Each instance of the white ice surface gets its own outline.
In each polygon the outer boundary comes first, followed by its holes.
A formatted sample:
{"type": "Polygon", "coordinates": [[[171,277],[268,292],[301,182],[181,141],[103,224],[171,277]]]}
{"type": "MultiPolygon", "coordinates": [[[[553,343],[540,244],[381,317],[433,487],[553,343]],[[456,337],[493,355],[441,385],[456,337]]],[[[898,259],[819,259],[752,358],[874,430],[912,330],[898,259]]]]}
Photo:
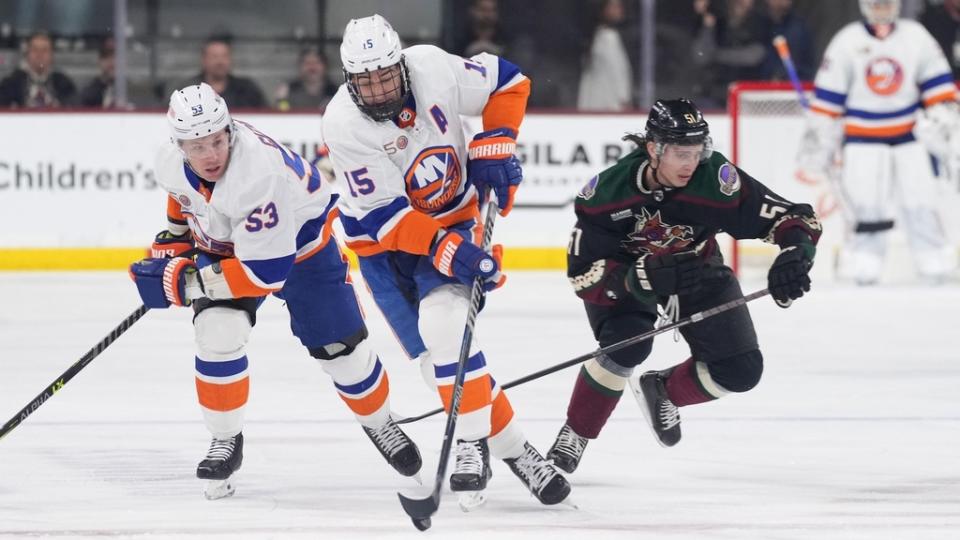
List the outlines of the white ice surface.
{"type": "MultiPolygon", "coordinates": [[[[684,439],[669,450],[656,445],[632,398],[626,394],[598,440],[589,444],[581,467],[571,478],[576,508],[539,506],[502,463],[495,463],[487,506],[466,515],[447,492],[429,532],[416,532],[400,506],[395,491],[413,485],[388,468],[337,397],[328,378],[290,334],[285,309],[273,298],[262,308],[249,345],[251,380],[244,463],[236,496],[225,500],[205,501],[193,470],[209,444],[194,394],[192,334],[189,310],[152,311],[0,443],[0,538],[175,538],[179,539],[346,538],[515,538],[798,539],[960,539],[960,351],[957,344],[960,289],[912,287],[865,289],[815,285],[814,293],[782,311],[767,297],[750,304],[767,364],[762,384],[749,393],[682,410],[684,439]]],[[[135,289],[123,273],[0,274],[0,423],[15,414],[137,306],[135,289]]],[[[477,327],[493,374],[502,383],[595,349],[581,305],[560,273],[513,273],[506,287],[492,295],[477,327]]],[[[545,452],[561,426],[576,370],[569,369],[516,388],[509,394],[530,441],[545,452]]],[[[418,369],[404,358],[368,298],[364,298],[373,339],[390,373],[394,411],[408,416],[437,407],[438,400],[420,381],[418,369]]],[[[425,457],[424,482],[432,483],[444,425],[440,416],[408,426],[425,457]]],[[[645,368],[663,368],[685,359],[685,346],[661,335],[645,368]]],[[[747,282],[745,291],[763,286],[747,282]]]]}

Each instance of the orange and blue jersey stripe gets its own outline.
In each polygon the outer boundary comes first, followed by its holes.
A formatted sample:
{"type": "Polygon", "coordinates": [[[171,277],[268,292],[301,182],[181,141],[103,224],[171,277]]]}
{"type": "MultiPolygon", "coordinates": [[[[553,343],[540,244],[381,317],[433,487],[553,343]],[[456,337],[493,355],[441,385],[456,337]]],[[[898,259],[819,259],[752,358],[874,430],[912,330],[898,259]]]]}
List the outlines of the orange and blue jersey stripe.
{"type": "Polygon", "coordinates": [[[921,94],[921,100],[925,108],[929,107],[938,103],[957,100],[957,88],[951,73],[945,73],[932,77],[920,83],[919,87],[921,94]]]}
{"type": "Polygon", "coordinates": [[[472,187],[453,198],[443,211],[429,215],[411,208],[409,201],[406,197],[397,197],[386,205],[376,208],[360,219],[344,214],[340,216],[348,246],[360,256],[369,256],[386,251],[402,251],[415,254],[426,255],[435,236],[440,227],[446,227],[479,217],[479,211],[476,204],[476,189],[472,187]]]}
{"type": "Polygon", "coordinates": [[[515,64],[498,57],[498,77],[497,84],[482,112],[484,131],[507,127],[517,133],[524,117],[528,98],[530,94],[531,84],[529,79],[521,73],[520,69],[515,64]]]}

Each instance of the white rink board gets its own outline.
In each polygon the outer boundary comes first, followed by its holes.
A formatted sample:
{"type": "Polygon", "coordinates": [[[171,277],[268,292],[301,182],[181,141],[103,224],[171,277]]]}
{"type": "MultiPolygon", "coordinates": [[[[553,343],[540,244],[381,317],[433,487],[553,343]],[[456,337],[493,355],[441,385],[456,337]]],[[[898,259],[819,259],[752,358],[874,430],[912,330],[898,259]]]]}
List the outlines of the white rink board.
{"type": "MultiPolygon", "coordinates": [[[[153,155],[167,136],[163,113],[70,114],[66,113],[0,113],[0,198],[7,204],[0,216],[0,247],[129,247],[143,244],[165,225],[165,200],[152,175],[153,155]]],[[[642,130],[645,115],[544,115],[530,114],[523,125],[519,153],[525,164],[525,184],[518,194],[517,205],[535,205],[539,208],[519,208],[498,227],[498,241],[510,246],[564,247],[573,221],[571,203],[581,185],[631,147],[619,139],[625,132],[642,130]]],[[[320,143],[320,115],[245,114],[237,116],[299,152],[310,155],[320,143]]],[[[729,132],[726,116],[709,117],[719,148],[724,148],[729,132]]]]}

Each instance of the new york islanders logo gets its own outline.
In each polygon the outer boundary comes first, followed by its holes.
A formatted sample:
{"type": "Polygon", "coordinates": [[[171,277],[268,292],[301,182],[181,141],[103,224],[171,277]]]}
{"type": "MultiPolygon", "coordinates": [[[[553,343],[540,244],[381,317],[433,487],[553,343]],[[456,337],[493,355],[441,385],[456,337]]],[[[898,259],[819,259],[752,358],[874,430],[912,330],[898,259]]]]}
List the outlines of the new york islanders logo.
{"type": "Polygon", "coordinates": [[[865,72],[866,81],[869,88],[876,94],[885,96],[896,93],[901,87],[904,79],[903,70],[896,60],[888,57],[881,57],[872,60],[868,63],[865,72]]]}
{"type": "Polygon", "coordinates": [[[423,211],[436,211],[452,200],[462,185],[462,174],[460,162],[455,150],[452,146],[427,147],[416,156],[404,175],[410,200],[414,208],[423,211]]]}
{"type": "Polygon", "coordinates": [[[636,221],[633,232],[628,234],[629,240],[624,242],[624,247],[634,254],[658,254],[677,251],[692,243],[694,235],[693,227],[686,225],[671,225],[663,222],[659,211],[652,214],[644,207],[640,215],[635,215],[636,221]]]}

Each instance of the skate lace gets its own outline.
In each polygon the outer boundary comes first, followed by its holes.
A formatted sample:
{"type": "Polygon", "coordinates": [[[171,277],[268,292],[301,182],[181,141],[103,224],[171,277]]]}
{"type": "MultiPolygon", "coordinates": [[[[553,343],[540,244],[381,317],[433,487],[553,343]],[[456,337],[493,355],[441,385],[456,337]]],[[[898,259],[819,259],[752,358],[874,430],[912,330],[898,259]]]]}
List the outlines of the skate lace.
{"type": "Polygon", "coordinates": [[[515,460],[515,466],[518,472],[524,476],[528,481],[531,490],[537,492],[558,474],[551,466],[549,462],[545,460],[533,449],[528,447],[524,453],[515,460]]]}
{"type": "Polygon", "coordinates": [[[556,445],[557,449],[567,454],[578,458],[583,452],[587,443],[587,439],[579,436],[568,426],[564,426],[557,438],[556,445]]]}
{"type": "Polygon", "coordinates": [[[398,426],[392,421],[389,421],[379,428],[371,429],[370,433],[376,444],[387,454],[391,456],[408,443],[405,436],[398,426]]]}
{"type": "Polygon", "coordinates": [[[213,460],[226,461],[232,454],[235,448],[236,442],[236,438],[232,438],[228,439],[213,439],[206,457],[207,460],[213,460]]]}
{"type": "Polygon", "coordinates": [[[680,423],[679,409],[668,399],[661,400],[659,414],[661,422],[663,425],[663,430],[669,430],[680,423]]]}
{"type": "Polygon", "coordinates": [[[455,473],[482,475],[483,471],[483,457],[480,441],[459,441],[457,448],[455,473]]]}

